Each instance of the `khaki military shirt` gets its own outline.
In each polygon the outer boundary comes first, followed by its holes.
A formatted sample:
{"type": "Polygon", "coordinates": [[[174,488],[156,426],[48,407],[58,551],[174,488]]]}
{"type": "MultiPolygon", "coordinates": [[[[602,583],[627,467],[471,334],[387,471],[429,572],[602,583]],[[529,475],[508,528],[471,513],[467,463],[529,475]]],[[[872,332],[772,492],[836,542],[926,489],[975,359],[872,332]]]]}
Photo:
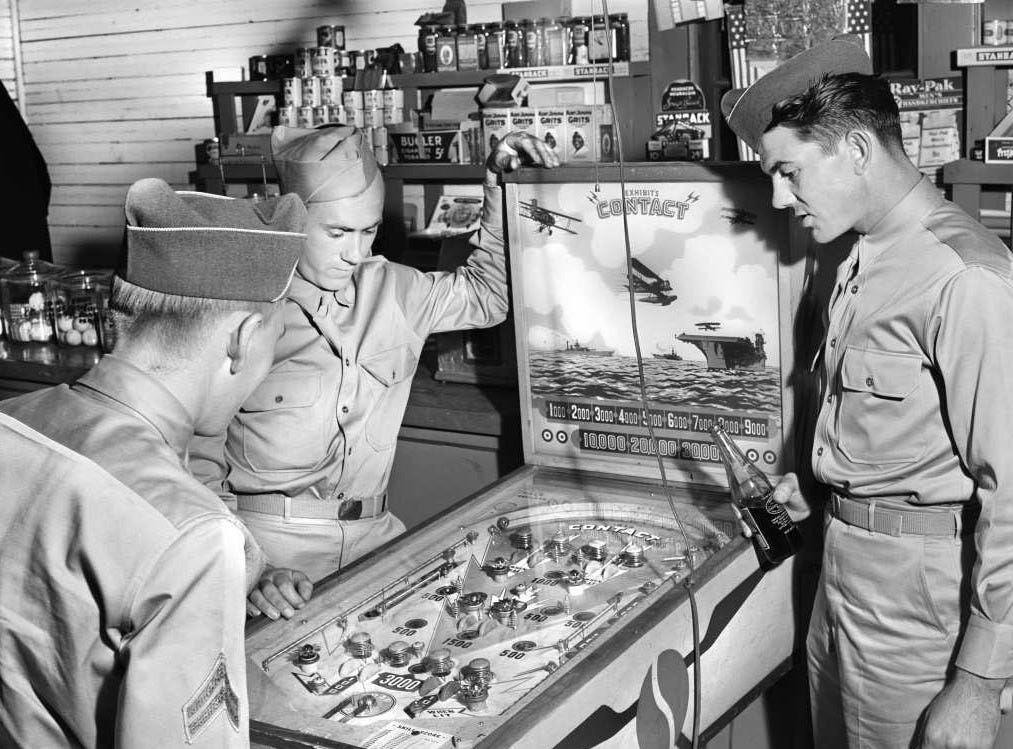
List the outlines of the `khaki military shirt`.
{"type": "Polygon", "coordinates": [[[382,495],[386,490],[394,458],[396,441],[423,344],[430,333],[496,325],[505,319],[508,303],[500,189],[486,185],[482,226],[466,264],[453,272],[424,272],[377,257],[359,265],[346,293],[328,294],[296,274],[289,291],[285,311],[285,330],[277,346],[274,364],[264,382],[242,407],[228,429],[224,464],[207,441],[192,447],[192,470],[229,501],[229,494],[275,494],[328,501],[382,495]]]}
{"type": "Polygon", "coordinates": [[[998,238],[942,197],[925,178],[855,246],[848,260],[841,265],[829,309],[823,373],[826,384],[817,424],[811,461],[817,478],[849,496],[918,505],[980,504],[980,516],[974,532],[978,559],[973,571],[971,613],[956,663],[967,671],[993,678],[1013,676],[1013,409],[1010,391],[1013,374],[1013,256],[998,238]]]}
{"type": "Polygon", "coordinates": [[[184,471],[184,451],[193,433],[192,420],[180,403],[156,381],[124,361],[108,355],[74,386],[61,385],[0,403],[0,462],[0,696],[0,745],[30,747],[243,747],[249,744],[243,633],[245,620],[244,535],[234,518],[223,510],[219,499],[184,471]]]}

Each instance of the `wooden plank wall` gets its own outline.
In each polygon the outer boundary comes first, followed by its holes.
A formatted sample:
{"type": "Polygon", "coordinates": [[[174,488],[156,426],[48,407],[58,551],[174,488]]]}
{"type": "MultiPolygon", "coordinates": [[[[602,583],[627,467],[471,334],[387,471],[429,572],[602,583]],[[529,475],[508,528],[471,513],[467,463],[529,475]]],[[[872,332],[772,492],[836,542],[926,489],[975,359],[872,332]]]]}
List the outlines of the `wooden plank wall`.
{"type": "MultiPolygon", "coordinates": [[[[348,49],[365,49],[399,43],[409,52],[417,49],[416,19],[423,11],[411,0],[225,0],[196,4],[189,0],[162,0],[153,4],[118,0],[14,0],[18,2],[25,83],[26,118],[47,161],[54,187],[49,216],[55,261],[78,265],[113,265],[121,241],[124,193],[131,182],[145,176],[158,176],[184,189],[193,165],[194,145],[213,134],[211,102],[205,95],[204,73],[209,69],[245,66],[250,55],[288,52],[297,47],[315,44],[315,27],[324,23],[344,23],[348,49]]],[[[630,12],[639,59],[646,55],[647,3],[643,0],[613,0],[610,12],[630,12]]],[[[500,2],[472,0],[468,4],[469,22],[500,19],[500,2]]],[[[573,0],[574,13],[590,12],[591,0],[573,0]]],[[[0,75],[5,75],[4,58],[0,53],[0,75]]]]}
{"type": "Polygon", "coordinates": [[[0,0],[0,79],[12,99],[17,103],[17,91],[15,83],[14,54],[11,11],[11,6],[9,0],[0,0]]]}

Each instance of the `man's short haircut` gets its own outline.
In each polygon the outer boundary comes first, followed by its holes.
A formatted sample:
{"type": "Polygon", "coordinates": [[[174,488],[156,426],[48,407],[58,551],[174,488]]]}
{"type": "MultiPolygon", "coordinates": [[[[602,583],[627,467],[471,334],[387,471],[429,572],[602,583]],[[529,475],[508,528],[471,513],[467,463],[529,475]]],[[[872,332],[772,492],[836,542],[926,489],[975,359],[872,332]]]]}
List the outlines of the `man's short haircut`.
{"type": "Polygon", "coordinates": [[[781,126],[795,131],[800,140],[817,143],[825,153],[832,154],[848,132],[857,129],[869,130],[886,148],[903,150],[898,108],[887,81],[878,76],[854,73],[835,75],[824,74],[803,93],[783,100],[773,107],[771,120],[765,131],[781,126]]]}
{"type": "Polygon", "coordinates": [[[209,299],[168,294],[143,288],[117,277],[114,280],[109,307],[118,344],[146,343],[162,353],[167,366],[176,359],[181,364],[189,359],[205,345],[215,326],[229,314],[238,311],[252,313],[258,312],[267,317],[284,303],[209,299]]]}

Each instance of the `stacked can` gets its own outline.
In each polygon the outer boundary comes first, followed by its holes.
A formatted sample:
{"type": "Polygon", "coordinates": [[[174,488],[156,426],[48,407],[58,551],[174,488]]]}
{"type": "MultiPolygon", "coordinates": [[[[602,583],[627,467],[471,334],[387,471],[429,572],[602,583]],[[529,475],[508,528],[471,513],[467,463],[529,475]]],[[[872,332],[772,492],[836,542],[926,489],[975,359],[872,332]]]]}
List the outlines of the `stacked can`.
{"type": "Polygon", "coordinates": [[[316,28],[317,44],[318,47],[330,47],[336,50],[345,50],[345,27],[342,25],[323,25],[316,28]]]}
{"type": "Polygon", "coordinates": [[[343,105],[347,124],[362,128],[365,126],[364,108],[364,92],[359,90],[352,90],[343,92],[343,105]]]}
{"type": "Polygon", "coordinates": [[[1013,30],[1011,21],[1004,19],[990,19],[983,22],[982,44],[988,46],[1000,46],[1009,43],[1008,35],[1013,34],[1013,30]]]}
{"type": "Polygon", "coordinates": [[[404,122],[404,91],[396,88],[390,88],[382,90],[382,125],[389,125],[398,124],[404,122]]]}
{"type": "Polygon", "coordinates": [[[341,106],[342,100],[343,83],[340,77],[330,75],[283,79],[283,99],[279,114],[279,124],[309,128],[332,122],[344,122],[341,106]]]}

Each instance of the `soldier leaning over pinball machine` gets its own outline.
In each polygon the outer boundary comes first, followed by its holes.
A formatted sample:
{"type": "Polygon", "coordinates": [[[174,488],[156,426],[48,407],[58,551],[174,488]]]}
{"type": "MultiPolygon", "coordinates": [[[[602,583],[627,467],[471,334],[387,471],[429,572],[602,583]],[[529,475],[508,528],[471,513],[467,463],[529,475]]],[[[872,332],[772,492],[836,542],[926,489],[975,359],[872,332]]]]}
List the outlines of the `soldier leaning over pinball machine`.
{"type": "Polygon", "coordinates": [[[273,153],[282,189],[299,194],[308,208],[307,245],[288,295],[284,331],[270,374],[218,440],[200,440],[191,446],[191,470],[224,499],[260,543],[271,566],[248,602],[248,613],[290,617],[312,595],[312,583],[403,532],[405,526],[387,510],[387,489],[398,433],[423,344],[430,333],[496,325],[506,317],[508,297],[502,225],[502,197],[496,174],[526,163],[553,167],[560,161],[540,140],[520,132],[504,137],[488,160],[482,224],[466,264],[453,272],[424,272],[371,255],[374,238],[382,219],[384,179],[360,131],[349,126],[307,130],[278,127],[273,135],[273,153]]]}
{"type": "Polygon", "coordinates": [[[127,264],[114,284],[111,306],[119,339],[113,351],[72,386],[61,385],[5,401],[0,408],[0,570],[0,746],[27,748],[121,746],[245,747],[249,745],[244,635],[247,578],[259,579],[259,558],[245,558],[245,530],[186,469],[186,448],[194,433],[218,433],[267,372],[283,322],[280,304],[304,242],[305,208],[294,195],[258,204],[198,193],[176,193],[161,179],[137,182],[127,194],[127,264]]]}

